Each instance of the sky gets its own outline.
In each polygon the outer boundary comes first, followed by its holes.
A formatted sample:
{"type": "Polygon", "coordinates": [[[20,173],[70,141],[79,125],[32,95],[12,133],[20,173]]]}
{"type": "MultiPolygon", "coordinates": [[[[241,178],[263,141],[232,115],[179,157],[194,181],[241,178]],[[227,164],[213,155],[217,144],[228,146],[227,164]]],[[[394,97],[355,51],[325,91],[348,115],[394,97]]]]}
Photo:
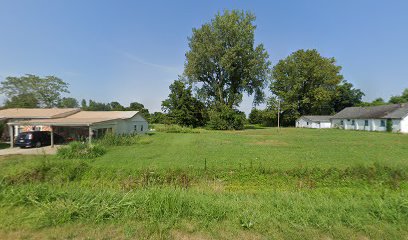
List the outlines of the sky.
{"type": "MultiPolygon", "coordinates": [[[[211,20],[219,12],[235,9],[249,11],[256,15],[255,42],[264,44],[273,65],[298,49],[316,49],[325,57],[335,57],[345,79],[365,93],[364,100],[369,101],[379,97],[386,99],[393,95],[399,95],[404,88],[408,88],[408,1],[343,0],[335,1],[319,0],[289,1],[180,1],[70,0],[0,0],[0,82],[8,76],[20,76],[26,74],[33,74],[41,76],[55,75],[70,84],[70,95],[80,100],[85,98],[103,102],[118,101],[125,106],[132,102],[141,102],[152,112],[161,110],[161,103],[169,94],[169,85],[183,73],[185,54],[188,49],[188,37],[192,35],[192,30],[211,20]]],[[[252,97],[245,97],[240,109],[248,113],[252,107],[252,97]]]]}

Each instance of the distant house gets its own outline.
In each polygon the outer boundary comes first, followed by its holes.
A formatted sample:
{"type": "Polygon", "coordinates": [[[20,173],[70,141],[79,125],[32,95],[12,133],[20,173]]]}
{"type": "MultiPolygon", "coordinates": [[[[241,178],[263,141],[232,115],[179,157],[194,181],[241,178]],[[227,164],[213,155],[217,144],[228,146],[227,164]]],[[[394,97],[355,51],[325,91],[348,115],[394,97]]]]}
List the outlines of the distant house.
{"type": "Polygon", "coordinates": [[[393,132],[397,132],[408,133],[408,104],[406,103],[404,104],[396,104],[386,105],[367,107],[349,107],[344,109],[338,113],[331,117],[332,127],[336,127],[344,129],[360,130],[373,131],[387,131],[387,124],[393,132]]]}
{"type": "Polygon", "coordinates": [[[313,116],[303,116],[296,120],[296,127],[301,128],[331,128],[331,119],[330,121],[331,116],[323,115],[317,115],[313,116]]]}

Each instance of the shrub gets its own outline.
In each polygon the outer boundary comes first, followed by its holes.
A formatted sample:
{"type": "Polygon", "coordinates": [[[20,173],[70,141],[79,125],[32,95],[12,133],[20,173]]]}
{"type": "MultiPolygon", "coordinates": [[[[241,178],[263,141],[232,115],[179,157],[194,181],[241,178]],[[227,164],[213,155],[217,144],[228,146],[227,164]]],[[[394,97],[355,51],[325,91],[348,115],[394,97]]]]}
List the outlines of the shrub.
{"type": "Polygon", "coordinates": [[[97,140],[97,143],[104,146],[127,146],[136,144],[140,141],[141,137],[142,136],[134,134],[124,135],[118,135],[110,133],[107,133],[101,138],[97,140]]]}
{"type": "Polygon", "coordinates": [[[103,155],[107,152],[103,146],[96,144],[91,144],[91,145],[79,142],[71,142],[70,144],[57,150],[57,156],[62,159],[90,159],[98,157],[103,155]]]}
{"type": "Polygon", "coordinates": [[[210,129],[219,130],[240,130],[244,129],[244,125],[246,120],[246,117],[244,113],[239,111],[235,109],[228,108],[227,106],[221,106],[223,107],[218,107],[210,112],[209,116],[210,120],[209,121],[208,126],[210,129]]]}

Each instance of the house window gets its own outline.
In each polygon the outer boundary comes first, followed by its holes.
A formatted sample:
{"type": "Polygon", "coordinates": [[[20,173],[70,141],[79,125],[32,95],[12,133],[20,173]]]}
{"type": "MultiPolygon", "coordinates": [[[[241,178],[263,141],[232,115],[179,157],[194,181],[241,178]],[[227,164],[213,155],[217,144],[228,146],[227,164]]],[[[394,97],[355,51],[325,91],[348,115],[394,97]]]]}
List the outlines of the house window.
{"type": "Polygon", "coordinates": [[[368,121],[369,120],[365,120],[365,126],[369,126],[368,121]]]}
{"type": "Polygon", "coordinates": [[[143,125],[141,125],[141,130],[139,131],[143,132],[143,125]]]}
{"type": "Polygon", "coordinates": [[[344,121],[342,119],[340,123],[342,125],[344,125],[344,121]]]}
{"type": "Polygon", "coordinates": [[[307,122],[307,125],[309,125],[309,122],[307,122]]]}
{"type": "Polygon", "coordinates": [[[385,120],[381,120],[380,126],[383,127],[385,127],[385,120]]]}
{"type": "Polygon", "coordinates": [[[351,125],[354,126],[355,124],[355,120],[352,120],[352,121],[351,125]]]}
{"type": "Polygon", "coordinates": [[[134,125],[134,130],[136,133],[137,129],[137,125],[134,125]]]}

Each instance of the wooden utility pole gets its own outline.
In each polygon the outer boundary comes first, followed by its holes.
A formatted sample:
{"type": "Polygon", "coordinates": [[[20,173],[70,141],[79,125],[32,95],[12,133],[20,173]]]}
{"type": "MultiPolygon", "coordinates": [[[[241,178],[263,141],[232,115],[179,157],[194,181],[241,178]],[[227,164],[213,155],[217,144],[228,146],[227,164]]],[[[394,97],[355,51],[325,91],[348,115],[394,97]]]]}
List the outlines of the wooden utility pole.
{"type": "Polygon", "coordinates": [[[277,121],[277,125],[279,131],[280,125],[280,99],[278,99],[278,106],[277,121]]]}

